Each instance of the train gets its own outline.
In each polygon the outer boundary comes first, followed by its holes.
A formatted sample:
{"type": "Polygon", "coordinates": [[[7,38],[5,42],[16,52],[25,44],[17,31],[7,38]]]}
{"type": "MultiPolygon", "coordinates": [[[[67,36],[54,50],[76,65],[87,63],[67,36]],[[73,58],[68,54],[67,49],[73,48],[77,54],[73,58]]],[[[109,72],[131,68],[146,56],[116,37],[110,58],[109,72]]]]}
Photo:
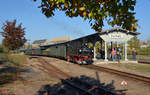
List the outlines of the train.
{"type": "Polygon", "coordinates": [[[87,43],[84,44],[79,41],[67,41],[69,42],[59,43],[48,45],[43,45],[38,48],[34,48],[26,49],[23,50],[24,54],[28,55],[41,56],[46,56],[58,58],[66,60],[70,62],[72,62],[78,64],[92,64],[93,62],[93,49],[88,47],[87,43]]]}

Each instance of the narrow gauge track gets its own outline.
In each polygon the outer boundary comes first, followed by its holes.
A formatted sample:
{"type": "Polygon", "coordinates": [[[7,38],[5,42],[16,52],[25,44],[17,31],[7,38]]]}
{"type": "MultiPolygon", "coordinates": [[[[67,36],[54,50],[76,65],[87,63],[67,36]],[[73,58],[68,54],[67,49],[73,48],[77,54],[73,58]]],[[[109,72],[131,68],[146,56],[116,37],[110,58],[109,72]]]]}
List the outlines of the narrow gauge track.
{"type": "Polygon", "coordinates": [[[130,73],[120,71],[108,68],[94,65],[82,65],[82,66],[87,68],[96,70],[106,72],[113,74],[116,74],[121,76],[126,77],[140,81],[150,84],[150,78],[148,77],[138,75],[130,73]]]}
{"type": "Polygon", "coordinates": [[[124,93],[122,94],[115,92],[113,92],[103,88],[96,85],[92,85],[88,83],[77,78],[75,78],[67,74],[59,69],[52,65],[46,60],[40,57],[37,57],[37,59],[41,64],[42,62],[42,65],[38,64],[37,65],[41,68],[37,68],[44,72],[50,74],[48,75],[52,75],[57,78],[61,79],[62,83],[66,84],[71,87],[71,88],[76,89],[79,94],[80,95],[125,95],[124,93]]]}

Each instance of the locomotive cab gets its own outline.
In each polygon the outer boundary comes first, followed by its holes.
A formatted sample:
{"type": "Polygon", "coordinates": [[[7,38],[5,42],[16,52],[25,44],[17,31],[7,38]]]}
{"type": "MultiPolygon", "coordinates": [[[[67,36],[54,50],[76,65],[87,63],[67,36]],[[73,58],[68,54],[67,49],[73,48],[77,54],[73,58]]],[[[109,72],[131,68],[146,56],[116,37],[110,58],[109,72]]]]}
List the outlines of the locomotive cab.
{"type": "Polygon", "coordinates": [[[82,47],[84,48],[79,49],[79,54],[85,56],[83,55],[88,56],[94,55],[93,54],[93,50],[87,47],[82,47]]]}

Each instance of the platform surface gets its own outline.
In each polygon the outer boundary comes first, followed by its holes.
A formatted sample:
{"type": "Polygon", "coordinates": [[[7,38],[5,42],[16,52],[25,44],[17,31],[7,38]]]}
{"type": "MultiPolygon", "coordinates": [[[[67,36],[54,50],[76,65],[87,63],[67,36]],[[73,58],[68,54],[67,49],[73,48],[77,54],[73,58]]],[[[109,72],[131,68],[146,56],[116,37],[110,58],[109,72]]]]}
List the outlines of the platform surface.
{"type": "Polygon", "coordinates": [[[138,63],[138,61],[129,60],[127,61],[123,60],[117,61],[111,61],[107,60],[109,61],[101,60],[94,60],[93,64],[103,64],[116,63],[138,63]]]}

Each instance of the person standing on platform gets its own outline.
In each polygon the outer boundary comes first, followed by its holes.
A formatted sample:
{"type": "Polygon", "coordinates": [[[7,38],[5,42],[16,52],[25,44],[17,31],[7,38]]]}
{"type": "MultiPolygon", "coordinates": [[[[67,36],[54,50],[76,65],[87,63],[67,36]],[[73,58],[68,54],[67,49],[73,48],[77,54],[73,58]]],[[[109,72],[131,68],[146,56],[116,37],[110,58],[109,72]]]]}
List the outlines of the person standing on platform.
{"type": "Polygon", "coordinates": [[[136,52],[135,48],[132,48],[132,56],[134,61],[136,61],[136,52]]]}
{"type": "Polygon", "coordinates": [[[112,58],[112,54],[111,53],[112,49],[109,48],[108,50],[109,56],[109,60],[113,59],[112,58]]]}
{"type": "Polygon", "coordinates": [[[114,58],[116,61],[116,55],[117,51],[115,47],[114,49],[115,53],[114,58]]]}
{"type": "Polygon", "coordinates": [[[119,47],[117,50],[117,57],[119,63],[121,59],[121,49],[119,47]]]}
{"type": "Polygon", "coordinates": [[[115,51],[113,48],[111,52],[112,60],[113,61],[114,61],[115,51]]]}

